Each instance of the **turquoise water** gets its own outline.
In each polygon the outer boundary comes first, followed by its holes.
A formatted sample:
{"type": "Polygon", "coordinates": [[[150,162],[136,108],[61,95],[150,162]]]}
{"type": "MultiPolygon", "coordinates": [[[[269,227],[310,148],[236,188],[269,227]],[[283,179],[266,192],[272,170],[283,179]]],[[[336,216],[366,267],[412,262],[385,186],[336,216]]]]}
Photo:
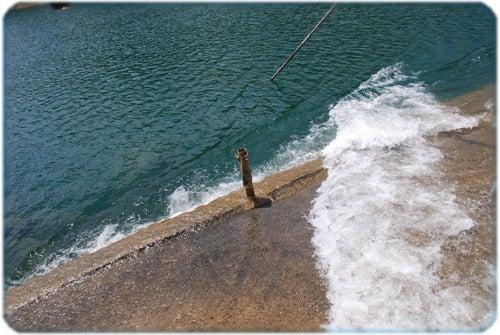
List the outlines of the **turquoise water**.
{"type": "Polygon", "coordinates": [[[15,285],[85,253],[93,251],[160,219],[177,214],[240,187],[237,162],[234,155],[237,148],[246,147],[257,179],[319,155],[335,136],[337,126],[328,124],[330,108],[382,69],[397,67],[397,72],[412,77],[406,83],[409,87],[417,83],[437,99],[448,99],[496,81],[496,18],[489,8],[481,4],[341,4],[284,70],[273,82],[268,80],[331,6],[325,3],[153,4],[72,4],[68,10],[56,11],[46,5],[5,13],[4,20],[4,272],[6,285],[15,285]]]}

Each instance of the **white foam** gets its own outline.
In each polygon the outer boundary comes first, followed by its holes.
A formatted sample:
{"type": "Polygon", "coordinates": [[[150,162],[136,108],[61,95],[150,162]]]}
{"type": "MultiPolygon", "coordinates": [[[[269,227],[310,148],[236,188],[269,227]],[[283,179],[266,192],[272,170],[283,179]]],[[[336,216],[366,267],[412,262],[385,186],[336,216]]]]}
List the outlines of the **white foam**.
{"type": "Polygon", "coordinates": [[[494,104],[493,98],[488,99],[485,103],[484,106],[484,107],[489,110],[493,110],[495,105],[494,104]]]}
{"type": "Polygon", "coordinates": [[[242,186],[241,181],[237,181],[235,176],[234,176],[226,181],[222,181],[214,187],[208,187],[202,184],[196,184],[192,186],[180,185],[168,198],[168,217],[174,217],[186,212],[192,211],[197,207],[201,205],[207,204],[216,199],[238,189],[242,186]]]}
{"type": "Polygon", "coordinates": [[[460,115],[456,110],[442,106],[414,77],[403,73],[401,63],[383,69],[330,109],[330,118],[338,125],[337,136],[324,148],[325,165],[329,170],[328,178],[320,187],[309,218],[315,229],[313,241],[318,259],[318,268],[328,281],[328,297],[331,303],[328,329],[359,330],[392,330],[469,329],[484,326],[470,320],[484,320],[483,311],[475,308],[474,299],[466,288],[440,289],[438,278],[434,275],[440,260],[440,247],[445,238],[473,225],[472,220],[455,204],[453,187],[444,182],[436,167],[442,153],[427,142],[426,137],[439,131],[474,126],[478,119],[460,115]]]}
{"type": "MultiPolygon", "coordinates": [[[[135,226],[129,234],[119,230],[118,224],[107,224],[91,238],[87,236],[83,236],[68,248],[60,250],[48,256],[45,260],[23,279],[18,281],[14,281],[13,284],[21,284],[26,280],[33,277],[42,275],[47,273],[53,269],[64,264],[70,260],[88,253],[91,253],[115,242],[140,229],[145,226],[135,226]]],[[[127,221],[134,221],[138,219],[132,216],[127,219],[127,221]]]]}

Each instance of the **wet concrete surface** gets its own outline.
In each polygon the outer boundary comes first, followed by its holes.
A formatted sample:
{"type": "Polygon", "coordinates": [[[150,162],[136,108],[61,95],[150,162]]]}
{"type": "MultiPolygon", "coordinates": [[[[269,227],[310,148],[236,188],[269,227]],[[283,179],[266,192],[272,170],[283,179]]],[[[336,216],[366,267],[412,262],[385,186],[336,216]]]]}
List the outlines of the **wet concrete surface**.
{"type": "Polygon", "coordinates": [[[306,218],[320,180],[298,191],[295,195],[276,202],[262,202],[261,207],[236,213],[229,218],[187,231],[138,251],[39,299],[16,309],[5,317],[15,330],[58,331],[117,331],[140,330],[145,331],[174,330],[273,331],[277,330],[300,331],[318,331],[325,322],[329,305],[324,284],[315,267],[314,250],[311,244],[312,229],[306,218]]]}
{"type": "MultiPolygon", "coordinates": [[[[478,126],[468,129],[461,129],[439,134],[434,143],[442,152],[444,156],[440,164],[440,168],[448,182],[455,185],[456,202],[465,210],[467,214],[475,222],[474,226],[454,236],[449,236],[445,243],[441,246],[442,262],[438,273],[443,287],[466,286],[477,301],[476,308],[483,315],[492,322],[494,322],[496,286],[495,280],[496,248],[496,137],[495,86],[491,85],[460,97],[449,102],[450,105],[459,107],[464,114],[481,116],[478,126]],[[494,104],[492,109],[485,108],[489,103],[494,104]]],[[[477,320],[471,320],[475,325],[477,320]]]]}

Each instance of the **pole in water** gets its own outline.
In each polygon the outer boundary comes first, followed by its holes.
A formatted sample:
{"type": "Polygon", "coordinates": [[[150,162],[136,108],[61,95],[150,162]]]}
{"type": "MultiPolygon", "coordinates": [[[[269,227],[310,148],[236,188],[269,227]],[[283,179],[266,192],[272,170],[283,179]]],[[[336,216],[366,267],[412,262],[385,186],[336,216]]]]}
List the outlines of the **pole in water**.
{"type": "Polygon", "coordinates": [[[273,81],[274,79],[286,66],[295,55],[302,47],[311,37],[313,34],[326,19],[333,11],[335,8],[337,4],[334,4],[323,17],[316,25],[312,30],[305,38],[301,43],[296,49],[280,67],[274,74],[271,78],[270,80],[273,81]]]}
{"type": "Polygon", "coordinates": [[[237,156],[239,163],[243,181],[243,185],[245,188],[246,194],[249,199],[255,200],[256,198],[253,186],[252,178],[251,169],[248,156],[248,153],[246,149],[242,148],[237,150],[237,156]]]}

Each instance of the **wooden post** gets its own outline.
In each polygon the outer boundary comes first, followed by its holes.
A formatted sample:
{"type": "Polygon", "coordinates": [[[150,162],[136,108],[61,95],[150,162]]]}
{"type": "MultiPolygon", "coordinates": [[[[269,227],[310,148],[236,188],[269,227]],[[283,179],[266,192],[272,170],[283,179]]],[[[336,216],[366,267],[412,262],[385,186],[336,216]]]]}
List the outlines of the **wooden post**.
{"type": "Polygon", "coordinates": [[[252,178],[251,169],[248,156],[248,153],[246,149],[242,148],[237,150],[237,156],[239,163],[242,176],[243,184],[245,188],[246,194],[248,198],[254,201],[256,198],[253,186],[252,178]]]}

